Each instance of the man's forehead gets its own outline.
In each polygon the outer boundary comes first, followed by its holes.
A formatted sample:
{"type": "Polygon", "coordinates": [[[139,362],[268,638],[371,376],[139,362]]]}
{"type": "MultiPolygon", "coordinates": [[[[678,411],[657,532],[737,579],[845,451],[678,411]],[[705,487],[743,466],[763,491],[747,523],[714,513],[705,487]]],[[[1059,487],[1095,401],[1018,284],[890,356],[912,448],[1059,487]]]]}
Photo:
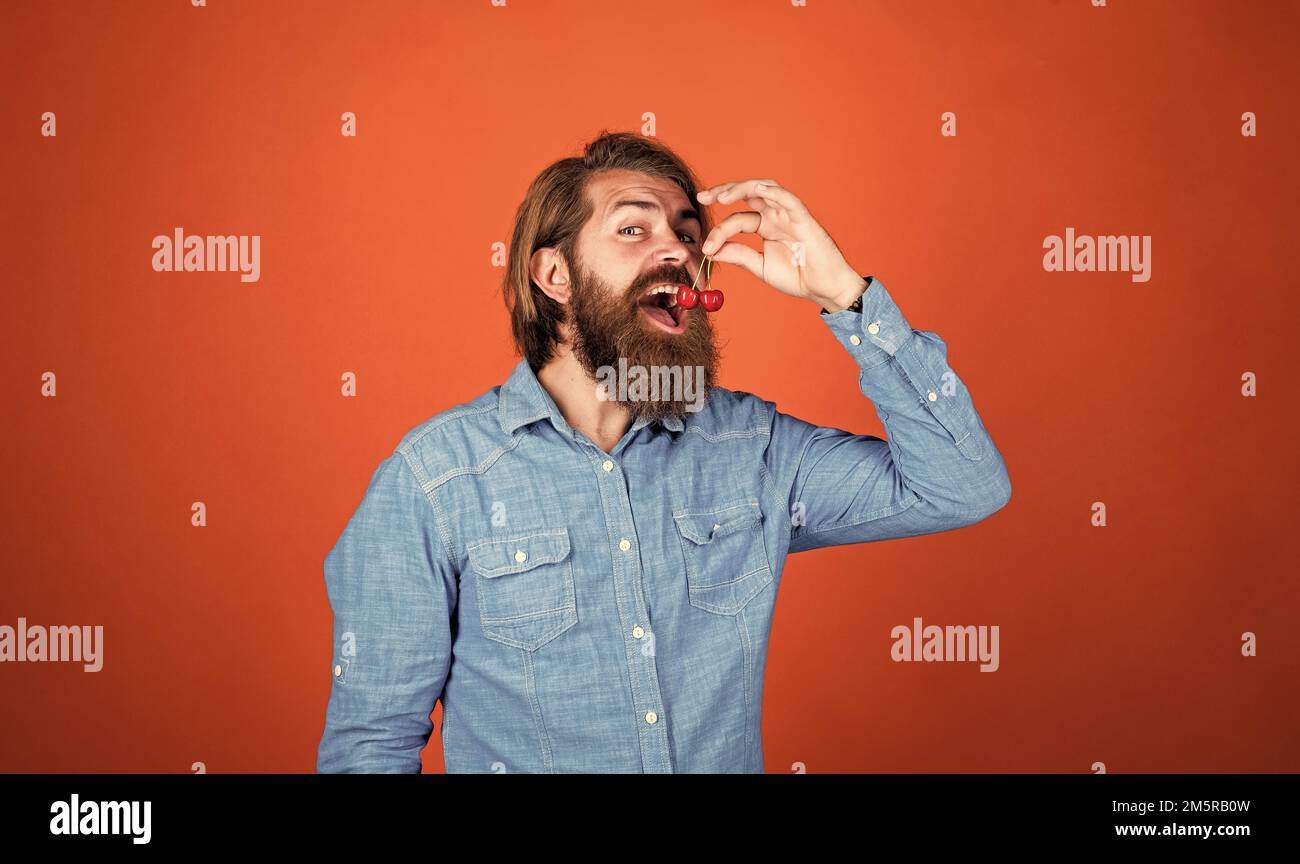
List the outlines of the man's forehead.
{"type": "Polygon", "coordinates": [[[607,213],[617,202],[629,198],[640,198],[658,202],[668,207],[684,209],[692,207],[683,191],[675,182],[631,171],[617,171],[593,178],[588,188],[599,214],[607,213]]]}

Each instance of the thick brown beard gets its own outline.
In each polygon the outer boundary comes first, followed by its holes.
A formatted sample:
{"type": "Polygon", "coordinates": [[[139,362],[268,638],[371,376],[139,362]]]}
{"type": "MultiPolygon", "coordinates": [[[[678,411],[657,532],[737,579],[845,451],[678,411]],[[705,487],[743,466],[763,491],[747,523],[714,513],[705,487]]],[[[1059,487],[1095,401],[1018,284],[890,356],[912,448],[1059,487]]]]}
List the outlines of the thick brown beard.
{"type": "Polygon", "coordinates": [[[694,380],[694,366],[704,369],[703,393],[692,399],[672,399],[673,393],[661,394],[657,401],[613,398],[628,410],[633,420],[641,418],[655,420],[670,416],[681,418],[699,407],[698,400],[713,390],[719,357],[714,331],[707,312],[699,305],[688,314],[685,330],[677,335],[652,329],[642,321],[637,302],[648,287],[663,282],[691,284],[684,266],[667,265],[646,274],[620,295],[579,261],[574,268],[569,314],[573,354],[596,386],[601,366],[619,370],[619,358],[625,358],[626,367],[679,367],[694,380]]]}

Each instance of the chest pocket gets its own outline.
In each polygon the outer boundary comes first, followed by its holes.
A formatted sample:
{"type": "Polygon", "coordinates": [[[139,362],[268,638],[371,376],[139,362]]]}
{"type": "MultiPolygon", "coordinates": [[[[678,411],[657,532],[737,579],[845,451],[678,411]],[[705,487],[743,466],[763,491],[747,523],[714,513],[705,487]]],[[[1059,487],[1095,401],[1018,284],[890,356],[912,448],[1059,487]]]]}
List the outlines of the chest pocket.
{"type": "Polygon", "coordinates": [[[566,528],[556,528],[505,538],[490,538],[468,545],[467,555],[476,580],[477,602],[482,629],[486,638],[527,650],[536,650],[576,624],[577,618],[575,590],[569,534],[566,528]]]}
{"type": "Polygon", "coordinates": [[[689,602],[698,608],[721,615],[735,615],[773,579],[766,553],[762,531],[762,515],[757,500],[747,500],[707,511],[677,512],[673,514],[685,560],[689,602]]]}

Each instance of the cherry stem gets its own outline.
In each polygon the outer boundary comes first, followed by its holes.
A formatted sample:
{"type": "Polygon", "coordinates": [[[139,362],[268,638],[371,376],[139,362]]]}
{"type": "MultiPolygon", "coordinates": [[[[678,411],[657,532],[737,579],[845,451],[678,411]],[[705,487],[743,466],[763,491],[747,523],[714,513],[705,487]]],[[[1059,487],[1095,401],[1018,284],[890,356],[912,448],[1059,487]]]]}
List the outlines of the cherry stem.
{"type": "Polygon", "coordinates": [[[696,276],[691,286],[691,290],[695,290],[695,287],[699,280],[700,274],[707,268],[708,272],[706,278],[706,284],[711,290],[711,259],[709,256],[705,256],[704,261],[704,266],[698,269],[696,276]]]}

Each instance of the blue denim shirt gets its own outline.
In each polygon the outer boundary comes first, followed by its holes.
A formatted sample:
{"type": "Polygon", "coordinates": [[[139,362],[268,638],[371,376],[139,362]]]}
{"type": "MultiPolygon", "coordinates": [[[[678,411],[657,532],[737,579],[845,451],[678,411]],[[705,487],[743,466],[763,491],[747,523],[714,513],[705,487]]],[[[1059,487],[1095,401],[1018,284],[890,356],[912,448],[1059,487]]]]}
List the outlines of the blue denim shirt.
{"type": "Polygon", "coordinates": [[[444,702],[442,737],[447,772],[763,772],[760,721],[766,654],[774,605],[787,553],[944,531],[979,522],[1010,500],[1009,475],[937,333],[913,330],[879,280],[871,279],[860,311],[821,312],[822,320],[858,365],[860,388],[884,423],[887,439],[818,426],[776,410],[775,404],[749,393],[717,388],[699,411],[680,420],[636,421],[608,454],[569,425],[523,359],[505,383],[410,430],[374,473],[360,504],[325,560],[325,580],[334,616],[332,683],[316,769],[321,772],[419,772],[436,700],[444,702]]]}

